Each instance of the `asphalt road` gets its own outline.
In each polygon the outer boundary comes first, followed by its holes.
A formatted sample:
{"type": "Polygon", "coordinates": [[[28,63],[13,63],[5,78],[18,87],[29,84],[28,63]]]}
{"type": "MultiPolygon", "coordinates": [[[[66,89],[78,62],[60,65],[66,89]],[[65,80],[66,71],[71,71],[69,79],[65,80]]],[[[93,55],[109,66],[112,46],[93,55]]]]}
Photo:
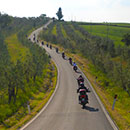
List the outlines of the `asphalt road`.
{"type": "MultiPolygon", "coordinates": [[[[80,74],[81,73],[75,73],[72,68],[72,67],[67,60],[62,59],[61,53],[60,55],[56,53],[54,47],[52,50],[48,48],[45,45],[43,46],[50,55],[57,66],[59,74],[59,76],[57,84],[57,88],[52,98],[49,103],[39,115],[38,117],[31,122],[26,126],[21,129],[28,130],[117,130],[113,122],[109,116],[109,115],[104,113],[104,108],[100,105],[99,101],[95,95],[95,93],[91,87],[91,85],[89,84],[87,79],[85,79],[85,86],[89,87],[90,91],[92,92],[88,93],[89,100],[89,104],[87,104],[85,109],[82,109],[81,105],[78,102],[78,96],[77,91],[76,93],[78,87],[76,79],[77,79],[80,74]]],[[[33,41],[33,37],[34,33],[38,34],[41,30],[43,27],[33,32],[30,36],[30,37],[33,41]]],[[[40,42],[39,45],[41,46],[40,42]]]]}

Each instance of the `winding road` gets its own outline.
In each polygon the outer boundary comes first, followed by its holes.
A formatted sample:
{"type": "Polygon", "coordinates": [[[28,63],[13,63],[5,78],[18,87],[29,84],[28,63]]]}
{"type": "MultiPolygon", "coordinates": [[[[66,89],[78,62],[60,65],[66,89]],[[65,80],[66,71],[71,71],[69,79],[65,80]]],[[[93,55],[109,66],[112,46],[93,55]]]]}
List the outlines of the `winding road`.
{"type": "MultiPolygon", "coordinates": [[[[89,87],[90,91],[92,91],[88,94],[89,100],[89,104],[87,104],[85,109],[82,109],[81,105],[79,104],[78,103],[78,95],[76,92],[78,87],[76,79],[77,79],[80,74],[81,73],[75,73],[72,68],[68,61],[63,59],[60,53],[58,54],[56,53],[54,47],[52,50],[46,47],[45,44],[43,47],[40,43],[36,43],[38,44],[42,47],[46,49],[46,50],[51,56],[57,67],[58,71],[58,78],[56,90],[47,104],[38,115],[37,117],[36,117],[23,127],[21,130],[118,130],[116,126],[109,116],[102,104],[100,100],[87,79],[83,73],[82,75],[84,76],[85,80],[85,86],[89,87]]],[[[44,28],[42,27],[33,32],[29,37],[33,42],[33,37],[35,33],[36,37],[39,33],[39,32],[44,28]]],[[[50,24],[53,21],[49,21],[50,24]]],[[[49,25],[47,23],[45,26],[49,25]]]]}

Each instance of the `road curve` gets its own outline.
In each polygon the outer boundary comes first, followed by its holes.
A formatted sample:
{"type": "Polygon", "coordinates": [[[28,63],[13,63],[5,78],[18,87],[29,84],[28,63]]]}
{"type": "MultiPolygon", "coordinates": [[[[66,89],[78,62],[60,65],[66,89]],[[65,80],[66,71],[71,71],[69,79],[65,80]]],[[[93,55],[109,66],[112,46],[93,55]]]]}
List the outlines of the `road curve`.
{"type": "MultiPolygon", "coordinates": [[[[35,120],[24,127],[20,130],[71,130],[117,130],[117,129],[110,117],[108,121],[108,118],[104,112],[104,107],[102,110],[102,107],[96,97],[95,94],[92,89],[90,83],[89,84],[86,78],[85,80],[85,85],[88,86],[91,92],[88,94],[89,100],[89,104],[87,104],[85,109],[82,109],[80,104],[78,104],[78,95],[76,91],[78,87],[76,79],[78,78],[79,74],[74,72],[71,65],[69,64],[68,60],[63,60],[61,56],[61,54],[56,53],[54,47],[52,50],[46,47],[47,46],[43,46],[46,50],[51,56],[53,60],[56,64],[59,71],[59,74],[58,87],[53,97],[50,101],[48,105],[46,107],[35,120]]],[[[33,37],[34,33],[37,34],[41,31],[42,27],[41,29],[35,31],[30,35],[30,39],[33,40],[33,37]]],[[[40,42],[39,45],[41,46],[40,42]]]]}

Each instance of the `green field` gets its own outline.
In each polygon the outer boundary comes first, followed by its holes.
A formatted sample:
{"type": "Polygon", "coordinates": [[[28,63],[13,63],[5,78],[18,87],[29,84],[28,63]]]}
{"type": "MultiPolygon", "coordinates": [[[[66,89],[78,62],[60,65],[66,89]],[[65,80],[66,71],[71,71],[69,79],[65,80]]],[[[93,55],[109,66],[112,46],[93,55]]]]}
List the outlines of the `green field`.
{"type": "Polygon", "coordinates": [[[82,27],[86,29],[86,30],[94,35],[100,36],[103,37],[107,37],[107,33],[108,35],[108,37],[112,40],[114,41],[115,45],[121,44],[122,45],[125,43],[121,42],[123,35],[127,33],[130,33],[130,28],[126,27],[119,27],[122,26],[130,26],[130,24],[125,24],[121,23],[123,24],[115,24],[120,26],[114,26],[100,25],[79,25],[82,27]]]}
{"type": "Polygon", "coordinates": [[[130,23],[111,23],[111,25],[113,25],[124,26],[127,27],[125,26],[130,27],[130,23]]]}

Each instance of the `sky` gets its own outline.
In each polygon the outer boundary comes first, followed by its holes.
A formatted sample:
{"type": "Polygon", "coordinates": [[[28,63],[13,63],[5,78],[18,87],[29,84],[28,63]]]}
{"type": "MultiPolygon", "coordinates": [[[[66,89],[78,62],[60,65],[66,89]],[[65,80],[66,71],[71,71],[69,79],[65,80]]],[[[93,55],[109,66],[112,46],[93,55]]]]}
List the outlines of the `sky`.
{"type": "Polygon", "coordinates": [[[56,17],[56,12],[57,12],[59,7],[63,8],[62,9],[62,14],[64,15],[63,19],[67,21],[71,21],[92,22],[121,22],[130,23],[130,0],[1,0],[0,5],[0,12],[2,13],[6,13],[12,16],[23,17],[37,17],[41,15],[41,14],[45,14],[49,17],[56,17]]]}

